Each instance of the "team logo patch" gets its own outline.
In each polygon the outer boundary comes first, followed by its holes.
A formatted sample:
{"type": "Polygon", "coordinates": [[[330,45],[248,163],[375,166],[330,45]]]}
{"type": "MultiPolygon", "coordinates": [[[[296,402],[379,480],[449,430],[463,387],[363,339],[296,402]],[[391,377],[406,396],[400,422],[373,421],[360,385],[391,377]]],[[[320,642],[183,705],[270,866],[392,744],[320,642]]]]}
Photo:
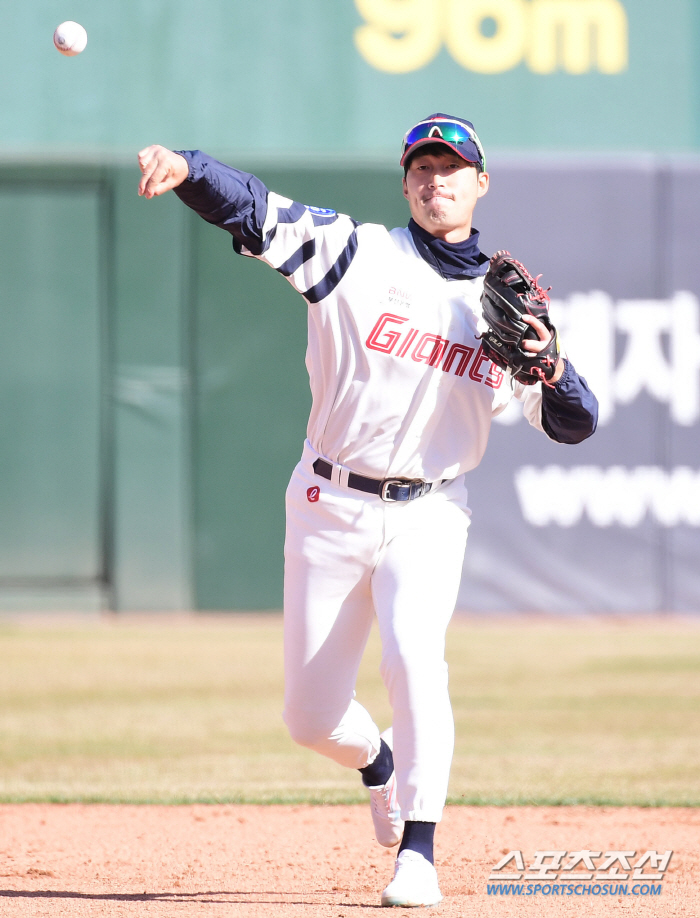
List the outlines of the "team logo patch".
{"type": "Polygon", "coordinates": [[[306,209],[312,214],[319,216],[333,216],[337,213],[332,209],[330,209],[306,205],[305,204],[306,209]]]}
{"type": "Polygon", "coordinates": [[[318,502],[320,495],[320,489],[318,486],[314,486],[307,489],[307,498],[309,502],[318,502]]]}

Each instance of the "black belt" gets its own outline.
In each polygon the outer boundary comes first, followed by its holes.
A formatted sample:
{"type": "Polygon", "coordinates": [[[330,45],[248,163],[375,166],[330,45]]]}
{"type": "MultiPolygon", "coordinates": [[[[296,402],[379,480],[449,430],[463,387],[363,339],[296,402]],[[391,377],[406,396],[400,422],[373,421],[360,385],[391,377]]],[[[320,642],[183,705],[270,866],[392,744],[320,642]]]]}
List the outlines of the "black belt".
{"type": "MultiPolygon", "coordinates": [[[[405,479],[375,479],[349,472],[347,484],[349,488],[379,496],[383,500],[389,502],[396,502],[413,500],[426,494],[433,488],[434,484],[418,479],[411,480],[405,479]]],[[[313,464],[314,473],[328,480],[332,479],[332,464],[321,458],[317,458],[313,464]]]]}

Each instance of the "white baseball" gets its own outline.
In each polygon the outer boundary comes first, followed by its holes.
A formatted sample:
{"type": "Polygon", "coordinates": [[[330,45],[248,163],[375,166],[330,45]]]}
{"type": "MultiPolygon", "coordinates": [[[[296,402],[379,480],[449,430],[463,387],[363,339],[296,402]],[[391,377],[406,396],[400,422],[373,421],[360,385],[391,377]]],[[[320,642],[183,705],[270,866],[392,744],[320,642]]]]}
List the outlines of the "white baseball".
{"type": "Polygon", "coordinates": [[[74,56],[81,53],[85,49],[87,42],[87,33],[83,26],[73,21],[65,21],[58,26],[55,31],[53,37],[54,45],[60,53],[66,56],[74,56]]]}

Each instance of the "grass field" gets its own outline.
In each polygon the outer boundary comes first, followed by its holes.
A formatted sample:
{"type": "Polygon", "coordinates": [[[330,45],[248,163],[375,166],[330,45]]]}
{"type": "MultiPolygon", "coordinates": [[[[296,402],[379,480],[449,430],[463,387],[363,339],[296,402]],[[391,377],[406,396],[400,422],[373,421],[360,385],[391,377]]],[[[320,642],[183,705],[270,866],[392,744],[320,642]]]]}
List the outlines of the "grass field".
{"type": "MultiPolygon", "coordinates": [[[[366,799],[357,776],[291,743],[280,717],[282,690],[281,617],[264,615],[108,619],[89,622],[6,622],[0,625],[0,801],[241,802],[358,802],[366,799]]],[[[521,619],[490,622],[456,619],[448,635],[448,652],[458,734],[449,798],[456,803],[587,803],[700,806],[700,619],[554,621],[521,619]]],[[[391,718],[378,670],[379,644],[373,631],[358,685],[358,700],[368,706],[383,729],[391,718]]]]}

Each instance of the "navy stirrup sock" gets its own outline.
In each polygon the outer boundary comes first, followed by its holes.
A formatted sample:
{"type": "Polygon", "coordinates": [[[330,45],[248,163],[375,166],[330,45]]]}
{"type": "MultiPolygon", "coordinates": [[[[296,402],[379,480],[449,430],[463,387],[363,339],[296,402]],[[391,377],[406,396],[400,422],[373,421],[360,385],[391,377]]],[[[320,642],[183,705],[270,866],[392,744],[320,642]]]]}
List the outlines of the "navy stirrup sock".
{"type": "Polygon", "coordinates": [[[382,738],[379,753],[373,762],[369,765],[359,770],[362,776],[363,784],[368,787],[375,787],[386,784],[389,780],[394,770],[393,757],[391,749],[382,738]]]}
{"type": "Polygon", "coordinates": [[[436,823],[430,822],[406,821],[402,841],[399,850],[399,854],[405,849],[409,849],[422,854],[432,865],[434,862],[433,849],[433,845],[436,823]]]}

